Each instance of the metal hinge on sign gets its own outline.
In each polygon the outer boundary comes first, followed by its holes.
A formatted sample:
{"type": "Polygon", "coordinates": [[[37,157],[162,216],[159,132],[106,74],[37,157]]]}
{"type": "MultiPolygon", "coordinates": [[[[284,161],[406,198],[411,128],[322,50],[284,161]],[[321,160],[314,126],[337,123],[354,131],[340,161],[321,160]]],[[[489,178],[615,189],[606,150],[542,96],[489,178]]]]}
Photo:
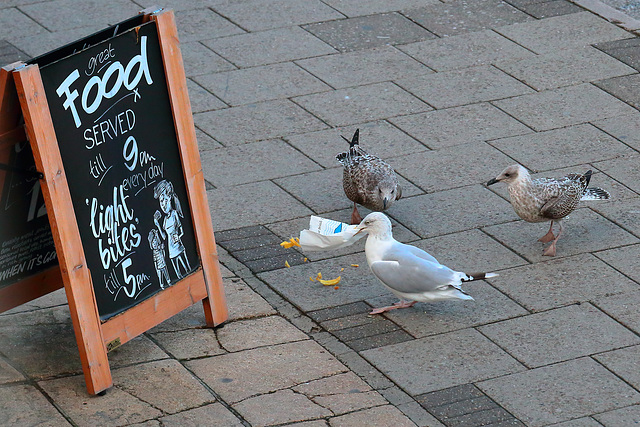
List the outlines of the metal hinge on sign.
{"type": "Polygon", "coordinates": [[[109,342],[106,347],[107,351],[108,352],[109,352],[120,346],[121,346],[121,341],[119,337],[109,342]]]}

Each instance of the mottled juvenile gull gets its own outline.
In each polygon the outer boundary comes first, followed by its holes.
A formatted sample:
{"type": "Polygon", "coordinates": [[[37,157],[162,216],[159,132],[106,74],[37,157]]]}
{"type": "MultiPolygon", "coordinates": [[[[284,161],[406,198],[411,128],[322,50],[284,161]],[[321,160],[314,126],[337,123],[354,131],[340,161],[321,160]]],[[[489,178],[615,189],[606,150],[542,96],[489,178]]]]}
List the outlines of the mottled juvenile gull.
{"type": "Polygon", "coordinates": [[[549,231],[539,241],[545,243],[552,241],[551,245],[544,251],[543,255],[550,256],[556,256],[556,243],[564,230],[560,220],[574,211],[581,200],[605,200],[610,198],[609,192],[597,187],[587,188],[593,171],[589,170],[584,174],[572,174],[559,178],[544,178],[532,179],[526,169],[520,165],[513,165],[506,168],[501,174],[487,182],[487,186],[501,181],[507,183],[511,203],[518,216],[528,222],[540,222],[551,221],[549,231]],[[554,222],[559,224],[558,234],[554,236],[553,229],[554,222]]]}
{"type": "Polygon", "coordinates": [[[387,216],[378,212],[373,212],[366,216],[357,228],[361,231],[367,231],[368,235],[365,247],[367,261],[373,274],[392,292],[400,298],[399,302],[389,306],[375,309],[369,314],[379,314],[395,309],[411,307],[417,302],[427,302],[448,299],[474,300],[461,289],[461,283],[498,276],[494,273],[485,273],[471,274],[455,271],[439,263],[436,258],[419,248],[396,241],[393,237],[391,223],[387,216]]]}
{"type": "Polygon", "coordinates": [[[343,186],[345,194],[354,204],[351,220],[351,224],[359,224],[362,220],[357,208],[357,203],[373,211],[383,211],[390,207],[394,201],[400,199],[402,190],[398,183],[398,178],[393,168],[379,157],[368,154],[359,146],[359,129],[357,129],[351,141],[342,136],[351,145],[348,151],[339,154],[335,157],[343,166],[343,186]]]}

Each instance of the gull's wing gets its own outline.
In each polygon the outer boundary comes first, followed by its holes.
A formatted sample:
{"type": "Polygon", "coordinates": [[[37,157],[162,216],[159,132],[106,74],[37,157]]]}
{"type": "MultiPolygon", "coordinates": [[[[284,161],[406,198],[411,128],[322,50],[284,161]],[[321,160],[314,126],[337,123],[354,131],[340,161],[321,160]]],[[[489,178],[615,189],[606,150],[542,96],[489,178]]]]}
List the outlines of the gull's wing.
{"type": "Polygon", "coordinates": [[[384,253],[383,260],[371,263],[370,267],[375,276],[390,288],[402,293],[415,293],[432,292],[458,284],[463,274],[452,270],[444,265],[416,256],[409,245],[398,244],[384,253]]]}

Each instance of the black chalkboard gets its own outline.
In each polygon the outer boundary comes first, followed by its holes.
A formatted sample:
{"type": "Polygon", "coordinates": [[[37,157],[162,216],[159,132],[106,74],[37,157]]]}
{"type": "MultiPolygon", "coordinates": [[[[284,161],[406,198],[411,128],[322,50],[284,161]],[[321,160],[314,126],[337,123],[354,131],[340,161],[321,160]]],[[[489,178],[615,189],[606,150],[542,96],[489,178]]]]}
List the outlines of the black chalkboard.
{"type": "Polygon", "coordinates": [[[57,264],[57,256],[38,177],[27,172],[35,172],[36,168],[30,145],[26,140],[10,147],[5,147],[8,152],[8,163],[3,163],[11,170],[0,170],[4,182],[0,191],[0,288],[6,286],[43,271],[57,264]]]}
{"type": "Polygon", "coordinates": [[[41,64],[41,74],[73,204],[84,252],[91,275],[99,314],[103,321],[135,305],[177,282],[197,269],[200,265],[163,66],[155,21],[151,21],[49,64],[41,64]]]}

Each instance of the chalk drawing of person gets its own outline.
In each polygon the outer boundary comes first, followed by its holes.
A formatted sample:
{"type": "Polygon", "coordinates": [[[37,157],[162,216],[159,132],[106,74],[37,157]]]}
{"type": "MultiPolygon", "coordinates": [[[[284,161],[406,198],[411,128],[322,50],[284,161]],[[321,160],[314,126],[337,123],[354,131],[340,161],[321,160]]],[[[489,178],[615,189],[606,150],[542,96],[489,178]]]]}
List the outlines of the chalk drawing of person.
{"type": "Polygon", "coordinates": [[[160,233],[163,240],[166,240],[168,247],[170,260],[177,277],[180,279],[191,270],[184,246],[181,239],[183,235],[183,228],[180,219],[184,217],[182,211],[180,202],[174,191],[172,183],[166,180],[161,180],[154,188],[154,198],[158,200],[162,211],[165,214],[164,219],[160,212],[156,211],[154,215],[154,222],[160,233]],[[180,270],[184,270],[183,274],[180,270]],[[162,218],[162,223],[159,222],[162,218]]]}
{"type": "Polygon", "coordinates": [[[166,285],[170,286],[170,279],[165,259],[165,246],[160,237],[160,235],[156,229],[151,229],[148,235],[149,244],[153,252],[153,258],[161,289],[164,289],[164,283],[166,280],[166,285]]]}

